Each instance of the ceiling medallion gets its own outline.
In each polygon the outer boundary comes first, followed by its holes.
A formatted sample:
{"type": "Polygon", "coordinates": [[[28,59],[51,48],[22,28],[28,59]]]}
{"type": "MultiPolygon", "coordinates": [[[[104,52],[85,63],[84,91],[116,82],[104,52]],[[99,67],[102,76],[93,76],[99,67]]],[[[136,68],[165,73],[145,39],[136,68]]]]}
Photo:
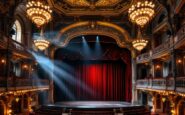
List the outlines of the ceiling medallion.
{"type": "Polygon", "coordinates": [[[133,47],[137,50],[140,51],[145,48],[148,42],[145,38],[144,40],[143,37],[142,37],[140,29],[138,31],[137,39],[132,42],[133,47]]]}
{"type": "Polygon", "coordinates": [[[43,32],[41,29],[41,33],[39,38],[34,40],[34,44],[38,49],[42,51],[48,48],[50,43],[48,43],[50,42],[46,40],[44,36],[43,32]]]}
{"type": "Polygon", "coordinates": [[[138,0],[140,1],[132,5],[129,9],[128,14],[131,21],[142,27],[146,25],[154,16],[155,12],[154,7],[155,9],[155,5],[152,1],[142,0],[138,0]]]}
{"type": "Polygon", "coordinates": [[[27,3],[26,8],[26,12],[28,16],[32,21],[34,23],[38,26],[36,27],[40,27],[44,25],[49,22],[52,18],[51,14],[52,12],[51,8],[49,7],[51,6],[49,6],[44,3],[42,2],[44,1],[38,0],[31,0],[27,3]]]}

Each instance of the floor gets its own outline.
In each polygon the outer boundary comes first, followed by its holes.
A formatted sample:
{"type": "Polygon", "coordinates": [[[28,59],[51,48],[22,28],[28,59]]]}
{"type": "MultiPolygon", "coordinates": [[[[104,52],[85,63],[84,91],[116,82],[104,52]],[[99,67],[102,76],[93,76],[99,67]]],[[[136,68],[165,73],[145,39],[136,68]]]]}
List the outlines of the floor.
{"type": "Polygon", "coordinates": [[[131,107],[135,107],[140,105],[132,105],[132,104],[127,102],[109,101],[68,101],[66,102],[60,102],[56,103],[53,105],[48,105],[51,106],[55,106],[69,108],[118,108],[131,107]]]}

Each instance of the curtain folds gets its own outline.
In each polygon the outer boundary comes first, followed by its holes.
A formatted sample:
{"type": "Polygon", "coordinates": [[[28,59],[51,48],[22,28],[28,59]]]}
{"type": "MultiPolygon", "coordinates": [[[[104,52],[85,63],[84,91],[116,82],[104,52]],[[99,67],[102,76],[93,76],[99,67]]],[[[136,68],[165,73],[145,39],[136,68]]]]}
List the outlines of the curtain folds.
{"type": "Polygon", "coordinates": [[[130,95],[131,90],[130,87],[130,79],[127,79],[128,74],[131,74],[128,71],[127,65],[121,60],[118,61],[96,62],[91,61],[90,63],[81,62],[75,63],[76,62],[68,63],[73,69],[70,74],[73,80],[69,80],[67,76],[63,75],[59,75],[62,81],[63,87],[65,86],[65,88],[63,89],[56,85],[55,86],[55,101],[69,101],[76,100],[81,101],[85,100],[90,101],[130,101],[131,96],[130,95]]]}

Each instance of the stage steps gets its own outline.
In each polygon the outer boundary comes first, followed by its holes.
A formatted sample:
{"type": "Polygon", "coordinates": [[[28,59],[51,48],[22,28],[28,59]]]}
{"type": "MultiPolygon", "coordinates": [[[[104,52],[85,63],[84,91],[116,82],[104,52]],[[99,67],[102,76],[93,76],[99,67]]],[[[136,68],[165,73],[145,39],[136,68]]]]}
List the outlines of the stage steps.
{"type": "Polygon", "coordinates": [[[117,108],[66,108],[51,106],[42,106],[42,107],[35,111],[35,115],[150,115],[150,112],[146,107],[142,106],[131,107],[117,108]]]}

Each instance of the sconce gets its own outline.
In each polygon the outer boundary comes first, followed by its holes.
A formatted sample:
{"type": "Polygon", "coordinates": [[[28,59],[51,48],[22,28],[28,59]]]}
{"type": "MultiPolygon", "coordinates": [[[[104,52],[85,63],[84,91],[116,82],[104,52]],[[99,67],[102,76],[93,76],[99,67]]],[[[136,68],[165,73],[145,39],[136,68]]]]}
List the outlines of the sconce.
{"type": "Polygon", "coordinates": [[[162,67],[160,65],[156,65],[156,69],[160,69],[162,67]]]}
{"type": "Polygon", "coordinates": [[[167,100],[166,99],[165,97],[162,97],[162,101],[163,103],[167,100]]]}
{"type": "Polygon", "coordinates": [[[23,69],[28,69],[28,65],[24,64],[23,67],[23,69]]]}
{"type": "Polygon", "coordinates": [[[178,64],[181,64],[182,62],[181,58],[180,60],[179,58],[177,61],[178,64]]]}
{"type": "Polygon", "coordinates": [[[19,102],[19,97],[16,97],[15,101],[18,102],[19,102]]]}
{"type": "Polygon", "coordinates": [[[1,59],[1,63],[4,64],[6,63],[6,60],[5,59],[1,59]]]}

